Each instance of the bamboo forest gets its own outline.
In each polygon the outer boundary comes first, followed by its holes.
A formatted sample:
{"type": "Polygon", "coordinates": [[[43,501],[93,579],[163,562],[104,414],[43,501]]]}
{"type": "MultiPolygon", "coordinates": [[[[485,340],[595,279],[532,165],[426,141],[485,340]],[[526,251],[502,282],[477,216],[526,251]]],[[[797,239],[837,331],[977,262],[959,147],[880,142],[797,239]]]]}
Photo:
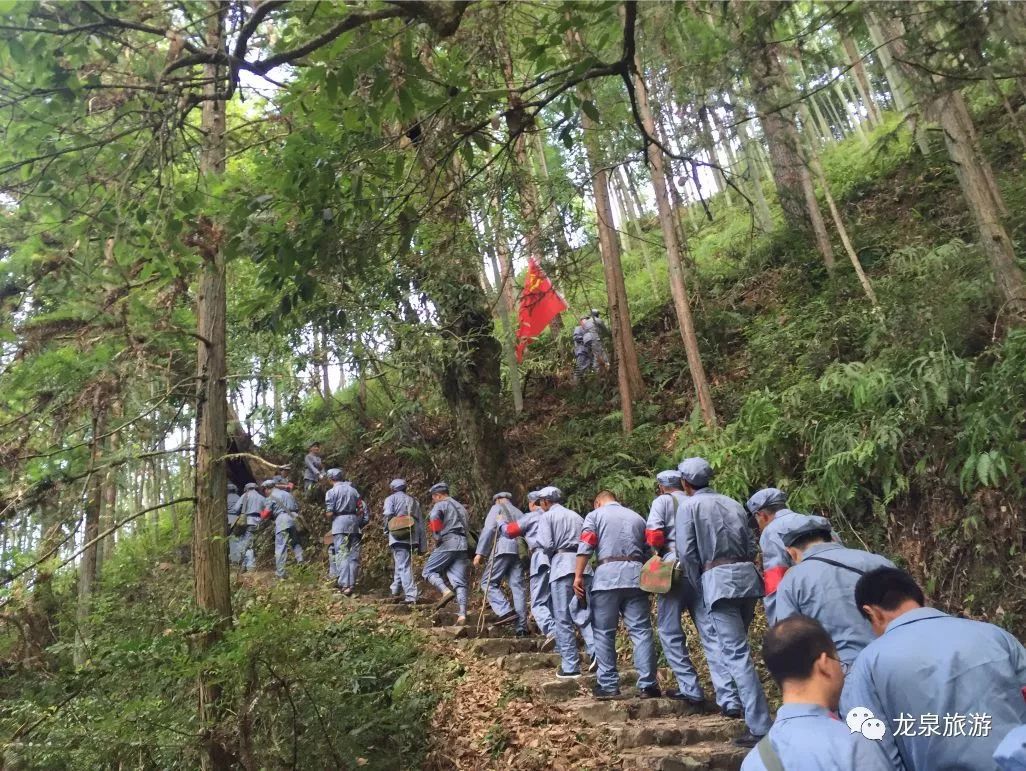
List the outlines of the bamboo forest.
{"type": "Polygon", "coordinates": [[[1026,769],[1026,2],[995,0],[0,0],[0,769],[656,769],[930,771],[1026,769]]]}

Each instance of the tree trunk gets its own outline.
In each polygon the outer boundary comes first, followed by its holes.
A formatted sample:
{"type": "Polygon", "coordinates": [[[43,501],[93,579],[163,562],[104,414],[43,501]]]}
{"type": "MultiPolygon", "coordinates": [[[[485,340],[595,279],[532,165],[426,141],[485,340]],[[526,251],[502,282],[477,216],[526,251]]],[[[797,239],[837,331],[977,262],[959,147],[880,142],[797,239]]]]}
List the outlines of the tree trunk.
{"type": "Polygon", "coordinates": [[[650,246],[642,230],[641,213],[635,207],[635,203],[625,180],[624,166],[615,168],[611,178],[612,186],[626,213],[628,224],[624,227],[632,232],[634,243],[641,254],[643,259],[654,297],[658,296],[658,288],[650,254],[650,246]]]}
{"type": "MultiPolygon", "coordinates": [[[[650,141],[646,141],[646,148],[659,215],[660,224],[666,248],[672,296],[691,375],[702,416],[707,426],[716,426],[716,415],[710,389],[701,357],[681,261],[681,254],[667,191],[662,151],[650,141]]],[[[655,124],[649,105],[647,88],[641,74],[640,61],[636,55],[632,75],[640,115],[644,129],[652,137],[656,136],[655,124]]]]}
{"type": "Polygon", "coordinates": [[[736,123],[738,134],[742,144],[742,149],[746,162],[746,169],[749,180],[749,187],[752,197],[756,221],[760,229],[767,233],[773,230],[774,225],[771,211],[763,189],[763,183],[762,174],[758,158],[758,150],[755,146],[755,141],[750,135],[746,120],[742,120],[736,123]]]}
{"type": "Polygon", "coordinates": [[[867,7],[864,17],[872,40],[884,70],[897,109],[904,118],[912,117],[914,138],[922,155],[928,156],[930,152],[930,143],[921,119],[911,113],[915,102],[915,96],[909,79],[895,61],[896,58],[904,58],[907,52],[903,38],[904,30],[899,20],[883,19],[867,7]]]}
{"type": "Polygon", "coordinates": [[[1026,310],[1026,277],[1017,264],[1013,244],[1003,221],[1006,211],[1003,198],[995,182],[991,166],[980,148],[971,116],[960,91],[952,91],[939,96],[930,107],[931,116],[938,121],[943,131],[945,144],[965,199],[977,228],[980,246],[989,259],[992,271],[1001,296],[1018,323],[1022,323],[1022,315],[1026,310]]]}
{"type": "Polygon", "coordinates": [[[608,171],[602,164],[595,134],[596,125],[587,114],[582,113],[582,126],[585,136],[586,151],[591,169],[593,193],[595,200],[597,226],[608,301],[609,316],[617,367],[623,432],[628,433],[634,429],[633,407],[634,399],[642,394],[643,384],[637,358],[621,262],[620,245],[614,228],[608,181],[608,171]]]}
{"type": "Polygon", "coordinates": [[[520,414],[523,410],[523,397],[519,366],[516,356],[515,345],[515,331],[511,319],[515,306],[513,294],[513,272],[512,259],[505,242],[506,235],[499,201],[493,197],[494,225],[490,227],[487,213],[482,216],[485,227],[485,236],[487,240],[486,251],[492,263],[493,270],[498,282],[494,304],[504,335],[503,346],[509,377],[515,414],[520,414]]]}
{"type": "Polygon", "coordinates": [[[322,327],[319,331],[320,335],[320,357],[319,362],[323,396],[326,400],[331,399],[332,393],[330,385],[329,372],[329,360],[328,337],[326,330],[322,327]]]}
{"type": "Polygon", "coordinates": [[[812,223],[802,179],[803,164],[799,146],[800,141],[794,117],[795,111],[791,104],[796,101],[796,96],[778,57],[779,44],[769,40],[757,41],[750,55],[749,67],[753,100],[766,140],[772,172],[784,218],[788,225],[799,230],[807,230],[812,223]]]}
{"type": "Polygon", "coordinates": [[[861,56],[853,39],[849,34],[841,35],[841,42],[853,74],[856,86],[860,96],[865,105],[870,122],[874,125],[878,125],[883,120],[880,112],[872,97],[872,86],[861,56]]]}
{"type": "Polygon", "coordinates": [[[81,555],[78,572],[78,597],[76,617],[77,633],[73,660],[77,667],[83,665],[86,659],[87,632],[94,583],[97,576],[97,546],[93,543],[100,531],[100,511],[104,494],[103,485],[104,474],[96,470],[104,442],[103,435],[106,431],[107,396],[105,387],[98,387],[93,395],[93,415],[90,444],[90,476],[87,487],[87,496],[84,508],[83,543],[88,544],[81,555]]]}
{"type": "MultiPolygon", "coordinates": [[[[233,622],[226,541],[224,534],[227,513],[226,506],[227,399],[226,382],[226,281],[224,256],[220,247],[221,235],[218,225],[203,217],[198,224],[196,242],[203,262],[197,295],[198,359],[198,381],[196,431],[195,514],[193,530],[193,553],[195,596],[200,610],[209,614],[213,622],[208,630],[195,636],[197,652],[200,657],[219,640],[233,622]]],[[[200,172],[203,183],[210,184],[223,173],[225,161],[225,102],[210,98],[224,88],[225,73],[218,65],[208,64],[204,66],[206,100],[202,105],[201,126],[204,136],[200,159],[200,172]]],[[[211,769],[227,769],[234,763],[234,756],[217,727],[224,713],[221,688],[215,673],[203,670],[198,677],[199,722],[205,749],[202,766],[211,769]]],[[[222,50],[225,41],[224,19],[228,4],[213,0],[206,22],[205,41],[210,50],[222,50]]]]}

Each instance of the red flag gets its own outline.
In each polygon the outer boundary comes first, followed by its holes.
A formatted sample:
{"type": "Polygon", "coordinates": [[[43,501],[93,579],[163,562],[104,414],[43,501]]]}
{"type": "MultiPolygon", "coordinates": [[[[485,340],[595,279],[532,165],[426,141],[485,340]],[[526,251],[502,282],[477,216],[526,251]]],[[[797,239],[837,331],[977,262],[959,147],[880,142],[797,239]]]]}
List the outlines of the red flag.
{"type": "Polygon", "coordinates": [[[534,259],[529,259],[528,268],[520,298],[519,315],[519,326],[516,336],[517,340],[516,353],[518,362],[522,360],[524,350],[528,343],[539,335],[557,315],[566,310],[568,306],[553,286],[550,280],[534,259]]]}

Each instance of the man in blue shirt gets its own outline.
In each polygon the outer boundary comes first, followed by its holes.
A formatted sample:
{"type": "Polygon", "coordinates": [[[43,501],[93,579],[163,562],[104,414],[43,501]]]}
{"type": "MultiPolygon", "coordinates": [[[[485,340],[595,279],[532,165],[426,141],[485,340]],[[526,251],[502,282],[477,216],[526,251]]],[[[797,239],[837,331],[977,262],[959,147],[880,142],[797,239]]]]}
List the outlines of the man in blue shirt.
{"type": "Polygon", "coordinates": [[[853,601],[856,582],[865,573],[880,567],[894,567],[890,560],[873,553],[844,547],[831,541],[830,522],[823,517],[799,515],[799,519],[779,534],[794,566],[787,571],[777,590],[777,621],[796,615],[813,617],[822,624],[836,645],[841,661],[848,666],[853,664],[857,656],[873,639],[872,629],[853,601]]]}
{"type": "Polygon", "coordinates": [[[516,522],[525,515],[511,503],[512,494],[504,491],[493,494],[493,504],[487,515],[477,543],[473,565],[477,569],[487,560],[482,576],[481,586],[497,619],[496,624],[516,623],[515,632],[518,637],[527,636],[527,587],[517,539],[505,536],[499,531],[502,525],[516,522]],[[504,582],[508,584],[512,599],[512,606],[501,588],[504,582]]]}
{"type": "Polygon", "coordinates": [[[782,704],[768,733],[745,758],[740,771],[772,771],[777,768],[792,771],[891,771],[890,765],[876,743],[858,732],[852,732],[846,724],[838,719],[836,711],[844,680],[843,668],[829,635],[817,621],[803,616],[794,616],[781,622],[767,632],[763,642],[763,658],[768,669],[781,688],[782,704]]]}
{"type": "Polygon", "coordinates": [[[678,467],[689,499],[678,509],[676,531],[677,548],[683,571],[696,597],[695,609],[700,635],[707,615],[715,627],[723,663],[736,684],[744,709],[744,718],[749,730],[733,741],[736,745],[751,747],[767,732],[771,723],[766,698],[753,661],[748,641],[748,632],[758,600],[763,596],[763,583],[754,562],[757,551],[755,538],[748,523],[748,516],[741,504],[709,487],[713,471],[703,458],[687,458],[678,467]]]}
{"type": "Polygon", "coordinates": [[[465,624],[467,611],[469,562],[467,555],[468,541],[469,515],[464,506],[451,496],[447,482],[438,482],[430,488],[433,505],[428,517],[428,526],[435,539],[435,546],[424,565],[422,576],[442,594],[435,607],[442,607],[455,598],[458,605],[457,624],[465,624]],[[449,586],[445,582],[446,577],[449,581],[449,586]]]}
{"type": "Polygon", "coordinates": [[[362,530],[369,520],[368,511],[359,493],[348,481],[344,480],[341,469],[331,468],[326,474],[333,486],[325,495],[326,516],[331,520],[331,532],[333,537],[337,568],[337,585],[344,595],[351,596],[358,576],[362,543],[362,530]]]}
{"type": "Polygon", "coordinates": [[[390,483],[391,494],[386,498],[383,504],[384,529],[387,537],[394,564],[393,578],[390,590],[393,597],[402,597],[407,605],[416,605],[418,591],[413,572],[412,554],[415,549],[419,554],[426,551],[426,534],[420,505],[418,501],[407,493],[407,485],[404,479],[394,479],[390,483]],[[390,523],[397,517],[408,517],[413,518],[414,526],[401,538],[390,530],[390,523]]]}
{"type": "Polygon", "coordinates": [[[577,554],[573,589],[578,598],[589,600],[592,610],[592,620],[598,683],[593,693],[599,700],[620,698],[619,675],[617,669],[615,643],[617,627],[622,617],[632,642],[635,668],[638,672],[637,687],[641,698],[656,698],[662,695],[657,682],[656,663],[648,595],[640,589],[641,568],[648,551],[645,541],[645,520],[637,513],[619,504],[611,491],[601,491],[594,501],[595,509],[585,518],[577,554]],[[585,576],[592,553],[598,557],[589,598],[585,576]]]}
{"type": "Polygon", "coordinates": [[[896,568],[878,568],[863,575],[856,584],[854,601],[878,637],[859,654],[845,685],[840,705],[845,713],[855,707],[867,708],[888,727],[880,743],[897,771],[949,771],[994,768],[993,756],[1002,738],[1026,719],[1022,689],[1026,684],[1026,650],[1011,634],[991,624],[951,616],[926,605],[923,592],[910,575],[896,568]],[[960,730],[957,736],[945,735],[944,717],[961,716],[960,730]]]}

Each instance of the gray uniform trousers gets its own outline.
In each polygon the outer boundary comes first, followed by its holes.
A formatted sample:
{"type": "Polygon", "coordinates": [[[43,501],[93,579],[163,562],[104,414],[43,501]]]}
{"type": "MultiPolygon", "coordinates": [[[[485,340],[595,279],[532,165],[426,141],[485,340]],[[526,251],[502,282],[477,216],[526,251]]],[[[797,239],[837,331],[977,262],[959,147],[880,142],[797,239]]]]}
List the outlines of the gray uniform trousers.
{"type": "Polygon", "coordinates": [[[453,550],[440,550],[436,548],[430,555],[425,563],[422,575],[430,584],[443,593],[450,589],[441,575],[444,573],[456,595],[460,616],[466,616],[468,599],[468,578],[470,562],[465,549],[453,550]]]}
{"type": "Polygon", "coordinates": [[[590,597],[597,669],[598,688],[606,692],[619,691],[619,674],[617,669],[615,643],[618,624],[621,616],[632,642],[634,663],[639,676],[637,686],[640,690],[657,684],[656,661],[650,614],[649,595],[638,588],[616,588],[592,591],[590,597]]]}
{"type": "Polygon", "coordinates": [[[362,535],[358,532],[333,534],[338,586],[343,589],[352,589],[357,581],[358,576],[362,543],[362,535]]]}
{"type": "Polygon", "coordinates": [[[414,578],[412,556],[412,548],[406,544],[397,543],[390,546],[394,565],[393,579],[390,587],[391,595],[398,596],[402,590],[406,602],[415,602],[418,595],[417,586],[414,578]]]}
{"type": "MultiPolygon", "coordinates": [[[[594,656],[594,636],[589,609],[582,609],[576,613],[572,612],[570,607],[574,594],[573,588],[574,574],[569,574],[551,582],[550,586],[554,624],[554,632],[557,643],[557,651],[561,656],[563,672],[570,673],[580,670],[580,658],[575,631],[575,627],[580,629],[588,653],[594,656]]],[[[592,575],[584,575],[586,594],[590,598],[592,575]]]]}
{"type": "Polygon", "coordinates": [[[530,576],[531,604],[531,613],[541,633],[547,636],[553,636],[555,623],[552,612],[551,596],[549,578],[549,570],[546,565],[538,574],[530,576]]]}
{"type": "Polygon", "coordinates": [[[524,579],[524,570],[518,554],[496,554],[486,565],[481,577],[481,588],[486,593],[488,601],[494,613],[498,616],[506,616],[514,609],[517,617],[516,630],[526,630],[527,616],[527,589],[524,579]],[[512,597],[512,606],[502,590],[503,581],[508,583],[512,597]]]}
{"type": "Polygon", "coordinates": [[[767,700],[752,659],[748,641],[748,629],[753,618],[758,598],[725,598],[716,601],[710,610],[702,601],[695,604],[696,624],[713,624],[719,640],[721,661],[735,683],[743,705],[745,721],[751,732],[756,735],[766,735],[771,725],[767,700]]]}
{"type": "Polygon", "coordinates": [[[688,610],[699,632],[699,637],[706,655],[717,704],[725,710],[741,709],[741,701],[732,677],[723,660],[715,627],[708,613],[696,612],[693,592],[684,582],[676,583],[669,592],[657,596],[657,625],[661,646],[668,664],[675,675],[680,692],[693,698],[703,698],[703,693],[687,647],[681,619],[684,610],[688,610]]]}
{"type": "MultiPolygon", "coordinates": [[[[285,578],[285,568],[287,557],[289,544],[291,537],[289,530],[284,530],[275,533],[275,558],[276,576],[279,578],[285,578]]],[[[297,563],[303,563],[304,559],[303,548],[298,542],[293,541],[292,546],[292,550],[297,563]]]]}

